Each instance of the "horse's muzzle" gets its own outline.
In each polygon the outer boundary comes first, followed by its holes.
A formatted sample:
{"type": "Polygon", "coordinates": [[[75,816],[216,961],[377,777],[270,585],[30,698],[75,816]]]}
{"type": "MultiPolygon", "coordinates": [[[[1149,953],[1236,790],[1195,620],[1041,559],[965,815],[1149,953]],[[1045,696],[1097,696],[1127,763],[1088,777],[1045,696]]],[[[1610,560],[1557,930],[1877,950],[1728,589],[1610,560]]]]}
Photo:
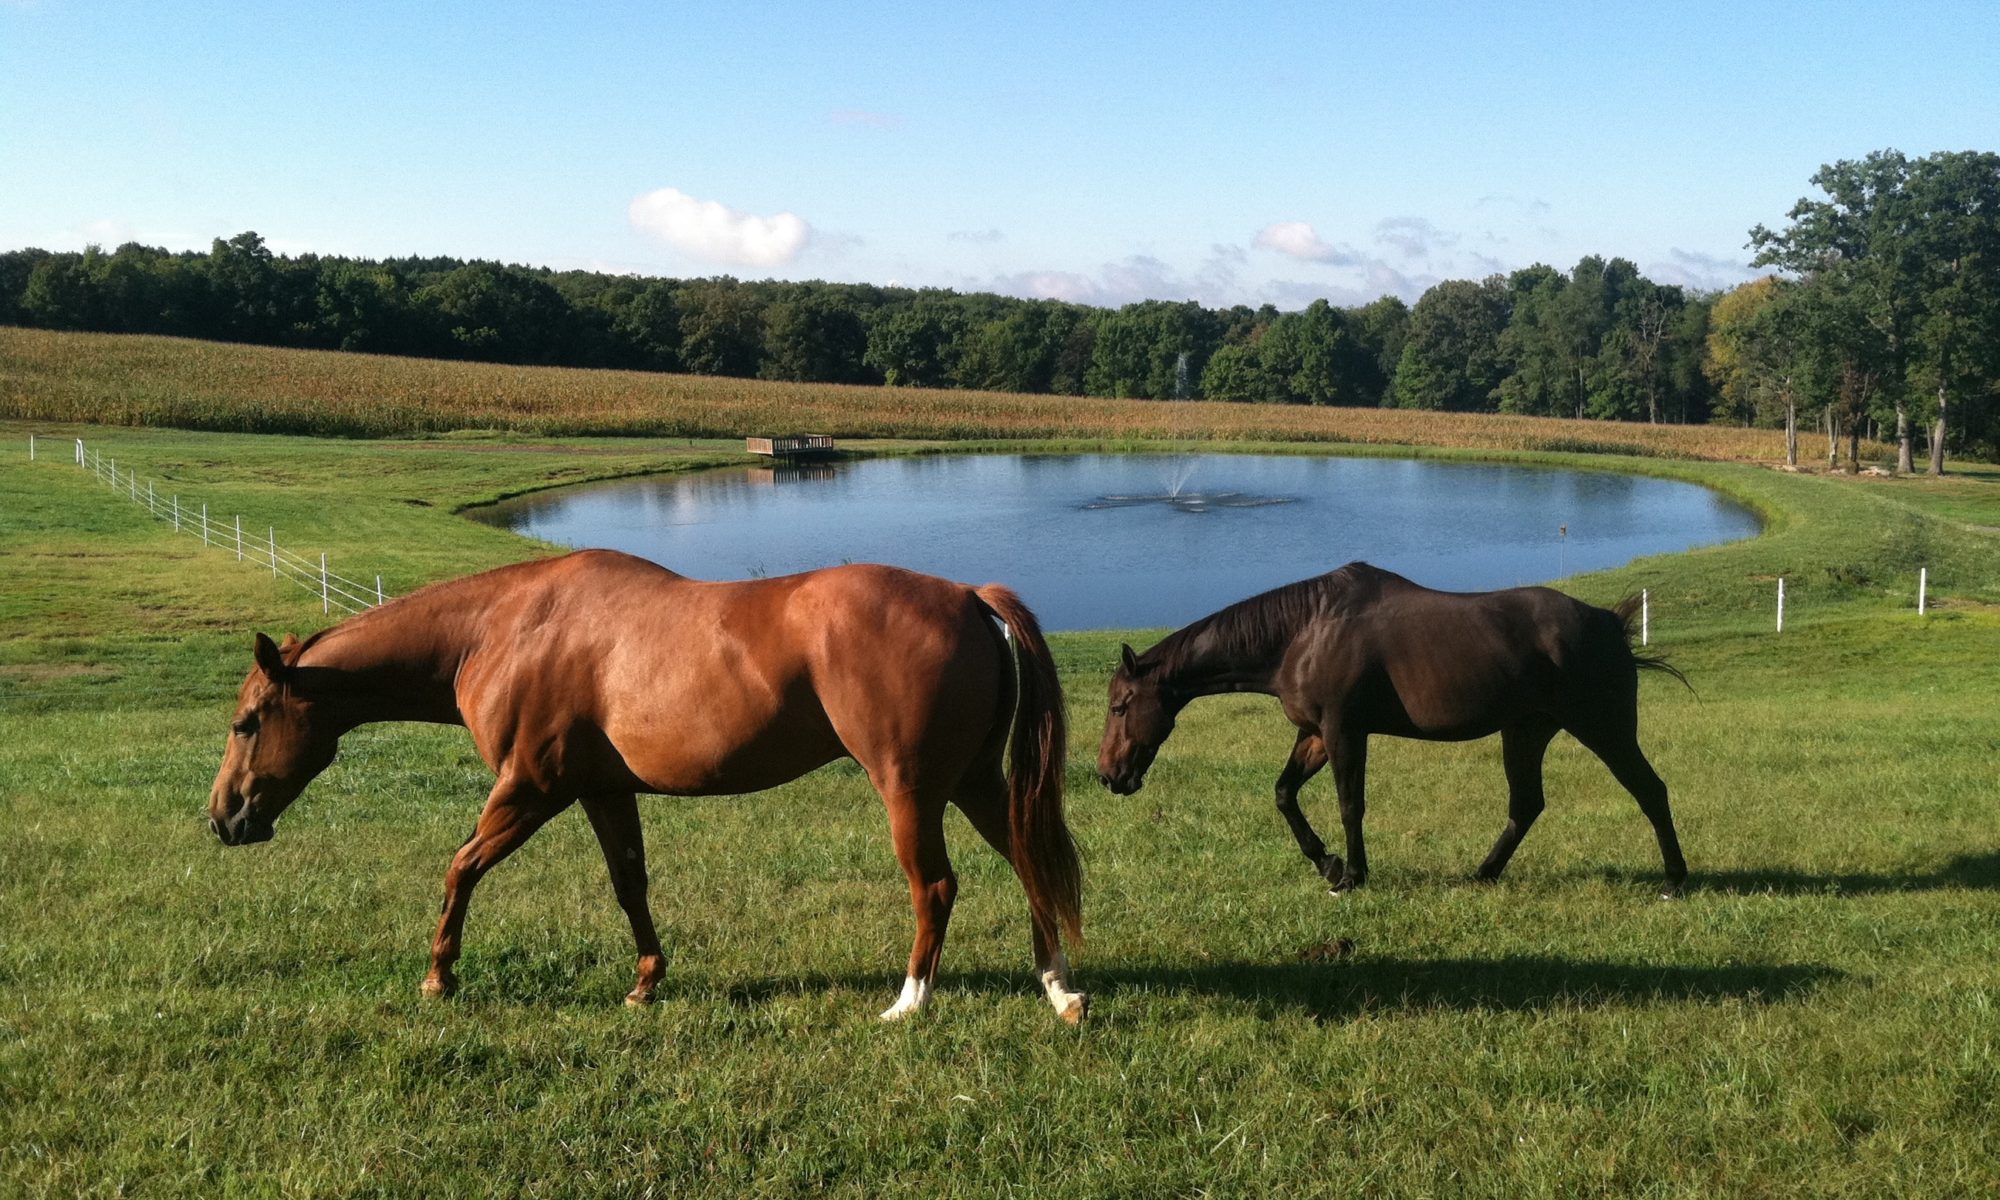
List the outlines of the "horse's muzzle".
{"type": "Polygon", "coordinates": [[[1099,777],[1100,783],[1113,793],[1121,796],[1134,794],[1143,787],[1144,777],[1141,773],[1123,773],[1116,776],[1100,772],[1099,777]]]}
{"type": "Polygon", "coordinates": [[[249,845],[271,840],[275,830],[270,822],[258,819],[246,806],[226,822],[211,816],[209,820],[209,828],[224,845],[233,846],[249,845]]]}

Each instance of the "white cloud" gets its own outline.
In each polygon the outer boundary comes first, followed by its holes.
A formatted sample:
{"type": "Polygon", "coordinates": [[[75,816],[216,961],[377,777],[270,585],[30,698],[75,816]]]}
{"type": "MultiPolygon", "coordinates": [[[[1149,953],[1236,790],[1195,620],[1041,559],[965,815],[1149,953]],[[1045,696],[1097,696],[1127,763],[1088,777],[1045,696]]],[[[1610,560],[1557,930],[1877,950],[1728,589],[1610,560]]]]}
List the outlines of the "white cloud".
{"type": "Polygon", "coordinates": [[[1102,265],[1094,272],[1028,271],[963,281],[964,290],[993,292],[1033,299],[1049,299],[1114,308],[1141,300],[1196,301],[1210,307],[1228,306],[1240,290],[1234,263],[1241,253],[1227,247],[1215,247],[1211,256],[1200,265],[1191,277],[1152,255],[1136,255],[1102,265]]]}
{"type": "Polygon", "coordinates": [[[1740,258],[1720,256],[1672,247],[1667,263],[1651,263],[1643,268],[1643,274],[1656,282],[1681,286],[1692,290],[1724,291],[1767,273],[1766,269],[1752,268],[1740,258]]]}
{"type": "Polygon", "coordinates": [[[983,230],[961,230],[947,232],[947,241],[986,245],[995,244],[1003,240],[1003,232],[996,228],[990,228],[983,230]]]}
{"type": "Polygon", "coordinates": [[[1256,246],[1272,250],[1296,259],[1344,266],[1358,264],[1361,260],[1360,256],[1351,250],[1333,245],[1322,240],[1310,224],[1302,221],[1290,221],[1271,224],[1258,231],[1253,240],[1256,246]]]}
{"type": "Polygon", "coordinates": [[[669,186],[634,198],[628,208],[632,226],[699,260],[717,264],[774,267],[792,262],[812,239],[812,228],[798,215],[785,211],[769,217],[740,212],[715,201],[700,200],[669,186]]]}
{"type": "Polygon", "coordinates": [[[1440,229],[1425,218],[1418,217],[1391,217],[1378,222],[1375,236],[1377,243],[1394,247],[1409,257],[1423,257],[1436,250],[1456,245],[1459,238],[1440,229]]]}

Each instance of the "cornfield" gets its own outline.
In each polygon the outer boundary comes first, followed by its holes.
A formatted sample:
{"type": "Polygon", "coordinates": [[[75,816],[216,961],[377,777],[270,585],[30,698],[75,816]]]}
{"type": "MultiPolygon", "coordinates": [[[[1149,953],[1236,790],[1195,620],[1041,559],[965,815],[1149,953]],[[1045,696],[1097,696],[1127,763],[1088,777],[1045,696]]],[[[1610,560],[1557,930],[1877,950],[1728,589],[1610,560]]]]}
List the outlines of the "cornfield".
{"type": "Polygon", "coordinates": [[[169,338],[0,329],[0,418],[364,438],[427,435],[465,429],[502,430],[542,436],[716,437],[814,432],[843,437],[1266,441],[1438,446],[1496,450],[1594,452],[1715,460],[1768,461],[1782,456],[1782,437],[1777,431],[1711,425],[1683,426],[1398,410],[1155,401],[796,383],[637,372],[513,366],[262,347],[169,338]]]}

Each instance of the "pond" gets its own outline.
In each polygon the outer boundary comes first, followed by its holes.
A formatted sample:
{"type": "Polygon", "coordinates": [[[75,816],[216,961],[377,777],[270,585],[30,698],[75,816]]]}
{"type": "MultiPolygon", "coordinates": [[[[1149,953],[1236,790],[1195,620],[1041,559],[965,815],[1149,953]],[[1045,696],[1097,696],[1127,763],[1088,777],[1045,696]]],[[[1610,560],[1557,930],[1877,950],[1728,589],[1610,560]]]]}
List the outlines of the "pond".
{"type": "Polygon", "coordinates": [[[1478,590],[1543,581],[1756,534],[1760,523],[1751,511],[1698,485],[1615,473],[1412,460],[1210,454],[1206,455],[948,455],[737,469],[616,481],[534,494],[472,512],[477,519],[558,544],[623,549],[700,579],[772,576],[845,562],[887,562],[975,584],[998,580],[1015,588],[1052,630],[1175,626],[1263,590],[1363,559],[1437,589],[1478,590]]]}

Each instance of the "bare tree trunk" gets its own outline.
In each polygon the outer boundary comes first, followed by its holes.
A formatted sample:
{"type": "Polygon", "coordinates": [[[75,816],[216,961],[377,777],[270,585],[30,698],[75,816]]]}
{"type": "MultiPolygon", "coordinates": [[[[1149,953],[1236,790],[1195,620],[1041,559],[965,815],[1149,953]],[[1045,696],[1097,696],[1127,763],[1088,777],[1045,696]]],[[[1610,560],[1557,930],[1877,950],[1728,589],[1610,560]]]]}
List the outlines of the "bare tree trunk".
{"type": "Polygon", "coordinates": [[[1898,445],[1897,460],[1897,474],[1902,475],[1913,474],[1913,439],[1908,416],[1906,402],[1899,398],[1896,405],[1896,433],[1898,445]]]}
{"type": "Polygon", "coordinates": [[[1827,459],[1829,471],[1837,470],[1838,464],[1838,429],[1833,407],[1829,404],[1823,411],[1823,423],[1827,441],[1827,459]]]}
{"type": "Polygon", "coordinates": [[[1849,425],[1849,473],[1859,475],[1858,449],[1861,438],[1861,421],[1857,418],[1849,425]]]}
{"type": "Polygon", "coordinates": [[[1946,388],[1941,383],[1938,389],[1938,410],[1931,437],[1930,458],[1930,472],[1933,477],[1942,477],[1945,473],[1945,445],[1948,426],[1947,423],[1948,401],[1946,388]]]}
{"type": "Polygon", "coordinates": [[[1786,465],[1796,468],[1798,460],[1798,438],[1796,402],[1788,397],[1786,411],[1786,465]]]}

